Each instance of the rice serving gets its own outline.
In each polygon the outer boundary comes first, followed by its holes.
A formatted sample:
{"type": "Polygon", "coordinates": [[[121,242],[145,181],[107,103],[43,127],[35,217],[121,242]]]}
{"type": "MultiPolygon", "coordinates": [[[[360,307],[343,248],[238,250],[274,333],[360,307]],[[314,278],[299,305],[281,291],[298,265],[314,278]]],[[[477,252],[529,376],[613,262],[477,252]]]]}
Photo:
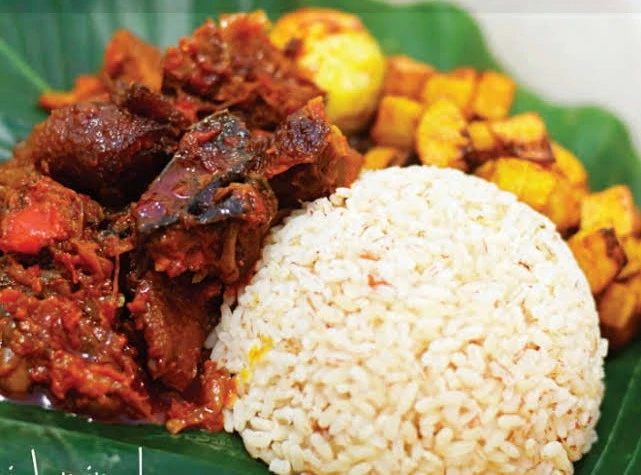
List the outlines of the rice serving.
{"type": "Polygon", "coordinates": [[[270,233],[254,277],[235,299],[228,295],[220,323],[210,337],[213,359],[238,376],[239,396],[225,415],[225,430],[239,432],[250,454],[267,462],[271,471],[280,474],[303,472],[322,474],[461,473],[572,473],[573,465],[596,441],[595,426],[603,393],[603,361],[608,347],[600,335],[597,314],[588,283],[551,221],[488,182],[454,170],[412,166],[364,173],[351,189],[339,189],[332,197],[307,204],[270,233]]]}

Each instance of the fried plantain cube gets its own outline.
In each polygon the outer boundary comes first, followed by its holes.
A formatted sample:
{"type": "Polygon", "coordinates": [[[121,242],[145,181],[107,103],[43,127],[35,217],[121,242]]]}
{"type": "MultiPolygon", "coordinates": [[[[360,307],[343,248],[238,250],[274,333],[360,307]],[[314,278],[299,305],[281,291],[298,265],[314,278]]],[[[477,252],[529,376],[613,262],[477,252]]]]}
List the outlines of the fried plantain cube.
{"type": "Polygon", "coordinates": [[[604,228],[591,231],[580,231],[571,237],[567,242],[581,268],[585,274],[593,294],[599,294],[613,281],[627,262],[625,252],[615,233],[612,228],[604,228]]]}
{"type": "Polygon", "coordinates": [[[428,64],[417,61],[405,55],[391,56],[387,60],[387,69],[383,89],[383,95],[403,96],[415,100],[419,100],[421,92],[428,78],[435,72],[435,68],[428,64]]]}
{"type": "Polygon", "coordinates": [[[371,148],[366,152],[365,157],[364,169],[381,169],[393,166],[401,166],[405,164],[409,157],[409,152],[394,147],[376,146],[371,148]]]}
{"type": "Polygon", "coordinates": [[[558,176],[544,167],[536,163],[512,157],[503,157],[496,160],[489,161],[474,171],[476,175],[494,183],[500,188],[513,193],[521,200],[539,212],[544,212],[557,185],[558,176]]]}
{"type": "Polygon", "coordinates": [[[573,186],[587,190],[588,186],[588,177],[587,172],[579,159],[571,152],[557,143],[552,142],[551,147],[555,160],[554,168],[556,169],[568,179],[573,186]]]}
{"type": "Polygon", "coordinates": [[[423,108],[421,104],[405,97],[397,96],[384,96],[381,101],[378,110],[375,122],[371,130],[371,136],[374,142],[378,145],[388,146],[400,148],[406,150],[412,150],[414,143],[416,130],[423,108]]]}
{"type": "Polygon", "coordinates": [[[475,97],[472,106],[472,114],[475,118],[496,120],[506,118],[514,100],[516,85],[514,81],[506,75],[492,71],[486,71],[481,74],[478,83],[475,97]]]}
{"type": "Polygon", "coordinates": [[[470,108],[473,96],[476,88],[477,76],[476,71],[470,68],[460,68],[447,74],[441,73],[436,73],[429,77],[424,86],[420,96],[421,102],[429,106],[440,100],[446,99],[456,105],[463,113],[466,117],[470,112],[470,108]]]}
{"type": "Polygon", "coordinates": [[[578,228],[580,223],[580,204],[584,193],[583,190],[575,188],[566,177],[557,174],[556,185],[549,197],[548,202],[542,212],[554,222],[560,234],[565,236],[578,228]]]}
{"type": "Polygon", "coordinates": [[[459,108],[453,103],[447,100],[439,100],[427,108],[421,118],[417,129],[416,140],[416,151],[421,162],[426,165],[457,168],[463,170],[467,170],[467,164],[464,159],[470,148],[470,142],[466,127],[466,120],[459,108]]]}
{"type": "Polygon", "coordinates": [[[519,199],[546,216],[555,223],[559,232],[564,235],[577,228],[579,224],[581,194],[573,188],[566,178],[548,168],[536,163],[511,157],[502,157],[495,160],[488,161],[475,171],[476,175],[494,183],[501,189],[514,193],[519,199]]]}
{"type": "Polygon", "coordinates": [[[465,158],[472,167],[478,166],[489,160],[494,159],[502,154],[501,145],[491,132],[488,121],[473,121],[468,124],[467,130],[471,141],[471,150],[465,158]]]}
{"type": "Polygon", "coordinates": [[[618,282],[614,282],[609,285],[598,299],[597,306],[601,328],[603,336],[607,338],[611,348],[616,349],[621,348],[631,341],[638,332],[641,321],[641,313],[635,311],[638,305],[641,287],[639,284],[641,281],[637,280],[636,281],[618,282]]]}
{"type": "Polygon", "coordinates": [[[535,113],[529,112],[516,115],[503,120],[491,121],[489,123],[490,130],[501,146],[503,150],[502,154],[517,157],[535,162],[552,164],[554,161],[554,157],[551,147],[545,124],[539,115],[535,113]]]}
{"type": "Polygon", "coordinates": [[[635,206],[632,194],[628,186],[624,185],[616,185],[599,192],[587,194],[581,201],[581,228],[587,231],[605,227],[613,227],[619,237],[637,233],[640,229],[641,224],[638,212],[635,206]]]}
{"type": "Polygon", "coordinates": [[[618,238],[624,250],[627,259],[627,263],[619,273],[617,276],[617,280],[625,280],[641,272],[641,239],[635,236],[629,235],[631,236],[625,236],[618,238]]]}
{"type": "Polygon", "coordinates": [[[454,69],[449,73],[451,76],[466,80],[471,82],[472,81],[477,82],[479,74],[478,71],[473,68],[469,67],[461,67],[454,69]]]}

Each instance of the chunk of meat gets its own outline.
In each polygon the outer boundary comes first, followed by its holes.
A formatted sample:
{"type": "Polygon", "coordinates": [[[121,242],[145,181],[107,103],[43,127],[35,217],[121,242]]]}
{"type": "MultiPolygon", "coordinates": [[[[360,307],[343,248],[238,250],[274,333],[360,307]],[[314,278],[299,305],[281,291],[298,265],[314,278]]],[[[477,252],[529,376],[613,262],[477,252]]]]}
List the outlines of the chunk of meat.
{"type": "Polygon", "coordinates": [[[234,283],[249,270],[259,256],[262,240],[275,215],[277,206],[274,190],[282,208],[292,209],[304,200],[312,200],[332,193],[337,187],[349,185],[358,176],[364,158],[351,148],[339,130],[326,122],[322,100],[318,97],[287,118],[273,134],[250,134],[242,122],[229,113],[218,113],[201,121],[183,136],[175,156],[167,167],[151,185],[134,208],[138,232],[149,239],[147,248],[154,261],[155,269],[172,277],[187,272],[217,277],[225,284],[234,283]]]}
{"type": "Polygon", "coordinates": [[[135,297],[128,307],[136,323],[136,329],[142,330],[147,347],[147,366],[152,378],[161,380],[165,385],[183,391],[197,375],[198,366],[205,339],[212,325],[211,317],[213,313],[207,303],[207,297],[213,294],[217,296],[220,292],[220,284],[208,289],[201,285],[194,285],[187,281],[176,279],[169,279],[164,275],[149,270],[136,284],[135,297]]]}
{"type": "Polygon", "coordinates": [[[173,400],[167,414],[168,418],[166,425],[168,431],[174,434],[188,428],[199,428],[212,432],[218,432],[223,430],[223,409],[229,406],[233,401],[235,393],[235,382],[227,371],[219,369],[214,361],[206,361],[203,366],[203,370],[193,391],[194,395],[190,400],[173,400]]]}
{"type": "Polygon", "coordinates": [[[112,96],[114,102],[134,114],[157,122],[163,124],[169,124],[176,128],[177,131],[185,131],[191,124],[188,118],[177,109],[169,98],[157,92],[151,90],[142,84],[135,83],[130,86],[115,89],[112,96]]]}
{"type": "Polygon", "coordinates": [[[198,274],[215,276],[225,283],[234,282],[251,267],[258,257],[262,241],[276,212],[277,202],[265,179],[256,173],[260,165],[258,157],[251,152],[250,133],[239,120],[228,113],[221,113],[211,116],[198,123],[183,136],[176,153],[169,164],[147,190],[133,209],[138,231],[141,237],[147,240],[147,248],[155,264],[155,269],[174,277],[188,271],[198,274]]]}
{"type": "Polygon", "coordinates": [[[142,191],[164,166],[175,149],[179,132],[173,125],[137,116],[114,104],[102,103],[85,103],[54,110],[47,120],[35,128],[30,139],[32,159],[40,170],[70,188],[90,195],[105,205],[112,206],[123,204],[138,197],[142,191]]]}
{"type": "Polygon", "coordinates": [[[185,113],[193,122],[207,115],[227,108],[244,119],[250,128],[273,130],[276,125],[311,99],[324,94],[296,65],[270,42],[267,32],[269,23],[263,12],[221,16],[220,26],[209,20],[196,30],[191,37],[181,39],[178,47],[168,47],[163,61],[164,73],[162,91],[175,98],[176,107],[185,113]]]}
{"type": "Polygon", "coordinates": [[[41,95],[39,99],[40,106],[46,109],[51,110],[87,101],[106,101],[115,86],[121,83],[128,85],[132,83],[139,83],[154,91],[159,91],[162,83],[162,53],[154,46],[145,42],[127,30],[118,30],[114,34],[106,48],[102,68],[94,75],[82,75],[78,76],[71,91],[48,91],[41,95]]]}
{"type": "Polygon", "coordinates": [[[289,116],[278,128],[272,138],[269,147],[263,152],[264,172],[276,194],[281,208],[296,208],[301,201],[310,201],[333,193],[337,187],[350,185],[357,177],[364,162],[363,156],[350,147],[346,139],[337,127],[329,125],[325,119],[324,107],[321,98],[312,100],[304,107],[289,116]]]}
{"type": "Polygon", "coordinates": [[[86,196],[82,196],[46,177],[27,177],[15,187],[5,187],[0,189],[0,250],[5,253],[12,252],[27,254],[37,254],[45,247],[57,242],[81,237],[86,217],[93,220],[101,218],[102,212],[96,203],[91,202],[86,196]]]}

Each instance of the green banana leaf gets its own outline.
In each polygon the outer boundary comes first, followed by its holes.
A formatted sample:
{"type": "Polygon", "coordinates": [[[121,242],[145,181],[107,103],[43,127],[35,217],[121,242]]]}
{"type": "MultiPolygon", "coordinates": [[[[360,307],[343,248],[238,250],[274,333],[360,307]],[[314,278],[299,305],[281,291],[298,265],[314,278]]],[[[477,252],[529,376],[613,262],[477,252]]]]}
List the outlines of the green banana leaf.
{"type": "MultiPolygon", "coordinates": [[[[169,0],[55,0],[2,0],[0,11],[0,160],[9,157],[16,142],[26,137],[31,127],[46,116],[36,105],[37,94],[48,88],[69,88],[77,74],[91,72],[100,67],[104,46],[115,28],[128,28],[144,38],[165,48],[208,18],[220,13],[262,8],[274,19],[284,11],[307,5],[336,7],[358,13],[381,43],[387,53],[404,53],[446,69],[464,64],[483,69],[502,69],[487,49],[479,28],[471,17],[458,8],[442,3],[389,6],[371,0],[263,1],[242,0],[232,1],[193,0],[180,3],[169,0]]],[[[266,467],[248,457],[238,436],[191,431],[174,437],[160,427],[145,425],[111,425],[95,424],[75,416],[41,408],[0,401],[0,473],[23,474],[129,474],[206,473],[251,475],[268,473],[266,467]]],[[[570,149],[580,157],[589,171],[591,185],[595,190],[616,183],[627,183],[641,203],[641,164],[623,124],[609,112],[596,107],[561,107],[547,102],[530,91],[519,88],[513,112],[535,110],[543,116],[554,139],[570,149]]],[[[621,352],[609,357],[606,366],[606,394],[598,427],[599,440],[590,453],[575,466],[580,475],[641,474],[641,340],[621,352]]]]}

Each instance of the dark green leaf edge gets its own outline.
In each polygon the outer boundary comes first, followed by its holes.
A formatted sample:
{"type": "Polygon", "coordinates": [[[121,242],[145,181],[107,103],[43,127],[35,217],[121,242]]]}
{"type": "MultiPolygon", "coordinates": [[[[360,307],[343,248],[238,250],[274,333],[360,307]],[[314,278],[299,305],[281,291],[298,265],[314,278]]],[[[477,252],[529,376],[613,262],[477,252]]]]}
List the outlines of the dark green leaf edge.
{"type": "MultiPolygon", "coordinates": [[[[610,447],[615,445],[619,447],[624,444],[630,447],[632,441],[620,440],[621,436],[617,438],[624,424],[628,424],[630,420],[641,420],[641,405],[638,400],[637,396],[641,391],[641,359],[636,365],[633,374],[631,378],[622,403],[618,411],[614,427],[608,436],[602,451],[594,466],[594,471],[597,472],[600,468],[613,470],[613,466],[608,464],[606,455],[610,447]]],[[[628,460],[624,468],[627,473],[633,466],[634,459],[639,456],[639,450],[641,446],[641,437],[637,442],[632,444],[632,450],[628,456],[618,458],[621,462],[628,460]]]]}
{"type": "MultiPolygon", "coordinates": [[[[74,447],[80,443],[94,447],[98,450],[118,454],[136,454],[138,447],[143,447],[148,459],[160,456],[164,458],[169,455],[184,464],[196,463],[205,467],[213,467],[225,474],[238,474],[265,473],[265,465],[248,457],[238,436],[224,433],[211,434],[200,431],[188,431],[178,436],[171,436],[162,426],[142,425],[101,424],[91,422],[80,416],[23,404],[15,404],[3,401],[0,405],[0,423],[4,431],[21,432],[26,440],[38,441],[44,438],[56,445],[61,446],[66,441],[73,440],[70,454],[81,460],[82,456],[74,447]]],[[[63,464],[65,459],[57,454],[51,454],[51,458],[56,459],[58,463],[63,464]]],[[[2,461],[12,454],[5,452],[7,447],[0,447],[0,454],[4,453],[2,461]]]]}

